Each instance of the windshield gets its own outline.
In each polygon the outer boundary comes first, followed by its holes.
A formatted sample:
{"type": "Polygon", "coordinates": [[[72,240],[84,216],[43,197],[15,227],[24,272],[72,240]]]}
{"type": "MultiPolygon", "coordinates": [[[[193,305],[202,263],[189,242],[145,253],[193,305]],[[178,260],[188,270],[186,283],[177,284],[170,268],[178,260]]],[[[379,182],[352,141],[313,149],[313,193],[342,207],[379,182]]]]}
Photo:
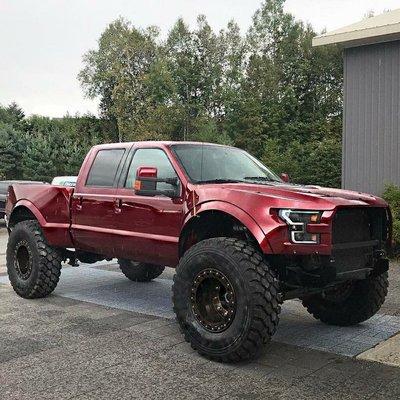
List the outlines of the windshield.
{"type": "Polygon", "coordinates": [[[268,181],[281,182],[281,179],[256,159],[245,151],[231,147],[208,145],[197,145],[184,144],[180,145],[173,145],[172,148],[187,174],[192,182],[198,183],[217,182],[235,182],[268,181]]]}

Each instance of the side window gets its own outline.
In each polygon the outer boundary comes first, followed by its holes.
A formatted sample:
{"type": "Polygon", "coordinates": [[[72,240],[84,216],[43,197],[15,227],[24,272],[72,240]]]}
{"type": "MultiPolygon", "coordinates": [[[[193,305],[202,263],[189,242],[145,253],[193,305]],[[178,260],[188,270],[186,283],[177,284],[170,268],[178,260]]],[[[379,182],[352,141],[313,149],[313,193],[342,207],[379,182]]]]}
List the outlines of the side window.
{"type": "Polygon", "coordinates": [[[121,161],[125,151],[124,149],[112,149],[108,150],[99,150],[94,160],[88,175],[86,183],[86,186],[112,187],[114,182],[118,167],[121,161]]]}
{"type": "MultiPolygon", "coordinates": [[[[134,154],[128,173],[126,182],[125,187],[129,188],[133,188],[136,177],[137,167],[156,167],[158,171],[158,178],[173,178],[178,177],[170,162],[165,152],[160,149],[144,149],[138,149],[134,154]]],[[[171,185],[161,182],[157,182],[157,190],[166,190],[171,189],[171,185]]]]}

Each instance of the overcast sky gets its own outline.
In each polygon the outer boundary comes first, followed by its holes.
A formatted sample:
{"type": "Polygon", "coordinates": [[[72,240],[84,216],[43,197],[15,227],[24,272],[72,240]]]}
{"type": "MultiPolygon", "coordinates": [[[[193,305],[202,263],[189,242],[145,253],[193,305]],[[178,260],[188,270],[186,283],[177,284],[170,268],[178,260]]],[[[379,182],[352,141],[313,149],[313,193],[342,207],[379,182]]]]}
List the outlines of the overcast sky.
{"type": "MultiPolygon", "coordinates": [[[[95,46],[100,34],[111,21],[122,16],[139,26],[158,25],[164,36],[178,17],[182,16],[193,27],[197,14],[205,14],[213,28],[218,29],[223,28],[230,19],[236,19],[243,31],[249,26],[253,14],[260,4],[262,0],[81,0],[0,0],[0,104],[5,105],[15,100],[28,114],[39,114],[51,116],[61,116],[68,112],[72,114],[90,112],[97,113],[97,102],[85,99],[76,77],[82,66],[82,54],[95,46]]],[[[386,9],[400,8],[400,0],[287,0],[285,8],[299,19],[310,22],[318,32],[325,28],[329,31],[358,21],[370,10],[380,13],[386,9]]]]}

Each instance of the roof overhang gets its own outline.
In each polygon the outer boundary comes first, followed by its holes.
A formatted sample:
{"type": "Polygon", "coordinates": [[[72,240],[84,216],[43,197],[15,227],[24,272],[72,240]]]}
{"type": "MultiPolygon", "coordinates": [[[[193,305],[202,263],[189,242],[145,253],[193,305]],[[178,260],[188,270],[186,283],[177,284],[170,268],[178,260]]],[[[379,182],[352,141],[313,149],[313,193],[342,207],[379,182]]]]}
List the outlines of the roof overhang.
{"type": "Polygon", "coordinates": [[[332,44],[339,44],[345,47],[351,47],[395,40],[400,40],[400,9],[398,9],[393,11],[382,14],[375,17],[367,18],[359,22],[313,38],[313,46],[320,46],[332,44]]]}

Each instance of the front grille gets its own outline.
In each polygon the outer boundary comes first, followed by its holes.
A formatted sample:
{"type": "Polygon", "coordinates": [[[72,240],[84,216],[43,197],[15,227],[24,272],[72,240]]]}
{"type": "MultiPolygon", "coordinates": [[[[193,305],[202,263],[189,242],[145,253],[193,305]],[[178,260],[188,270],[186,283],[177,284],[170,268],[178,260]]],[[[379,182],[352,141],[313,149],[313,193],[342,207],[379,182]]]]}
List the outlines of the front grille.
{"type": "Polygon", "coordinates": [[[376,251],[385,249],[385,245],[388,235],[388,221],[387,210],[383,208],[362,207],[356,208],[343,208],[338,210],[334,217],[333,224],[333,250],[332,254],[335,268],[338,274],[345,274],[350,271],[359,270],[367,268],[372,269],[374,266],[374,256],[376,251]]]}
{"type": "Polygon", "coordinates": [[[343,208],[338,210],[334,217],[333,224],[333,244],[358,243],[373,241],[377,241],[382,242],[387,240],[387,214],[386,209],[382,208],[362,207],[364,208],[343,208]]]}

